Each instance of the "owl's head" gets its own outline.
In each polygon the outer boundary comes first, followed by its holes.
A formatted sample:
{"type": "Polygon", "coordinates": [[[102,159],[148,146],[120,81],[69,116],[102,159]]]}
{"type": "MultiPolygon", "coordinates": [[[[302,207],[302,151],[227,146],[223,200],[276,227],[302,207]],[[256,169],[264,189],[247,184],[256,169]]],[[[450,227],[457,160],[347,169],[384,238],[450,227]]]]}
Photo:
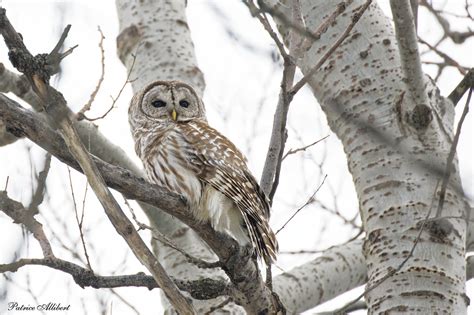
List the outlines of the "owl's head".
{"type": "Polygon", "coordinates": [[[136,93],[131,102],[129,109],[129,116],[132,127],[137,120],[141,121],[145,120],[153,123],[170,124],[184,122],[197,118],[201,119],[205,119],[205,110],[202,102],[192,87],[184,83],[177,81],[155,81],[150,84],[137,93],[136,93]]]}

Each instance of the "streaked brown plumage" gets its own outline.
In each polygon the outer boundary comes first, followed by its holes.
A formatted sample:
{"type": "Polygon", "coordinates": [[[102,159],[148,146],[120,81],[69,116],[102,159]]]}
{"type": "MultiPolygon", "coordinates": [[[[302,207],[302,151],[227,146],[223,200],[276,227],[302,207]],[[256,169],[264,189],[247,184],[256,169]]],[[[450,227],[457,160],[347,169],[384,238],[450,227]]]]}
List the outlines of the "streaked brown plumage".
{"type": "Polygon", "coordinates": [[[187,199],[196,218],[205,221],[209,220],[216,231],[228,233],[242,245],[251,242],[257,254],[268,264],[275,261],[278,248],[275,236],[269,225],[270,207],[267,198],[248,169],[245,158],[232,142],[208,125],[205,116],[204,105],[191,87],[183,83],[175,81],[155,81],[140,91],[132,99],[129,110],[129,119],[137,153],[141,159],[150,180],[182,195],[187,199]]]}

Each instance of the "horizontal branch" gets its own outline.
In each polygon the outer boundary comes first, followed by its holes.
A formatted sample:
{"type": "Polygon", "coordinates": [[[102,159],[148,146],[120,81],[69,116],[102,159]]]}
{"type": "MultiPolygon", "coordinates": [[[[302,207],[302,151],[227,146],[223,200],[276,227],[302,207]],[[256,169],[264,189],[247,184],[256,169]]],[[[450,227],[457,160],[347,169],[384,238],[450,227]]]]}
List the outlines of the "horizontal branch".
{"type": "MultiPolygon", "coordinates": [[[[105,276],[95,275],[93,272],[74,263],[54,257],[37,259],[33,258],[21,259],[12,263],[6,264],[0,264],[0,273],[11,272],[15,272],[22,267],[34,265],[44,266],[64,272],[71,275],[76,283],[82,288],[91,287],[96,289],[105,288],[132,287],[145,287],[151,290],[159,287],[157,283],[153,277],[142,272],[131,275],[105,276]]],[[[196,280],[181,280],[173,279],[173,281],[179,289],[188,292],[193,298],[201,300],[206,300],[229,294],[230,288],[226,282],[207,278],[196,280]]]]}

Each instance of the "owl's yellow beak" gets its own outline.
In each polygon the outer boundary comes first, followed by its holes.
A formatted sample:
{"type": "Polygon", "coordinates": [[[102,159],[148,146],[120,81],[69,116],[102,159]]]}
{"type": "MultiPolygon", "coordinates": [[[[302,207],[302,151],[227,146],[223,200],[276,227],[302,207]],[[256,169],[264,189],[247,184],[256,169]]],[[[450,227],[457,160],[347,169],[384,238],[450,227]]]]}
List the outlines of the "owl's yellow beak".
{"type": "Polygon", "coordinates": [[[178,120],[177,119],[177,113],[175,109],[173,109],[171,113],[171,116],[174,121],[178,120]]]}

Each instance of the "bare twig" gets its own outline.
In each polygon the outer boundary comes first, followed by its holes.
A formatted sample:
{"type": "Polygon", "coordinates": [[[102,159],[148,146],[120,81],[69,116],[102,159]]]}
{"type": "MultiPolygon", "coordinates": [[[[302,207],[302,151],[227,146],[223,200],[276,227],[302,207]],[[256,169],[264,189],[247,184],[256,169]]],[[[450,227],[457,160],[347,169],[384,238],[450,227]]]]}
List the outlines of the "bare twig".
{"type": "MultiPolygon", "coordinates": [[[[442,16],[438,10],[434,9],[432,5],[426,0],[421,0],[419,4],[425,7],[431,12],[443,29],[444,33],[442,37],[439,41],[438,44],[448,37],[456,44],[461,44],[465,42],[465,40],[473,36],[474,36],[474,31],[470,30],[463,32],[452,31],[451,28],[450,23],[442,16]]],[[[468,8],[468,4],[466,2],[466,8],[467,16],[472,19],[469,12],[468,8]]],[[[437,47],[437,44],[433,46],[437,47]]]]}
{"type": "Polygon", "coordinates": [[[72,180],[70,169],[68,166],[67,171],[68,169],[68,174],[69,182],[71,193],[73,204],[75,215],[76,220],[79,230],[80,237],[83,249],[87,264],[88,268],[92,271],[93,271],[90,261],[86,246],[84,234],[82,228],[83,223],[84,209],[83,209],[80,220],[79,216],[76,201],[72,180]]]}
{"type": "Polygon", "coordinates": [[[252,16],[256,16],[260,13],[267,13],[271,15],[275,19],[277,19],[283,24],[299,35],[306,37],[314,41],[319,39],[320,37],[313,33],[309,29],[305,28],[303,24],[296,22],[288,18],[284,13],[279,11],[276,7],[271,7],[267,5],[264,1],[258,0],[259,7],[258,9],[255,5],[255,9],[251,11],[252,16]]]}
{"type": "MultiPolygon", "coordinates": [[[[278,185],[279,171],[281,167],[281,160],[286,140],[286,124],[288,111],[291,100],[288,96],[288,90],[292,83],[295,75],[296,67],[294,63],[286,51],[284,45],[280,40],[264,15],[260,14],[258,9],[252,1],[243,2],[248,6],[251,13],[256,16],[275,43],[283,59],[284,66],[281,84],[281,88],[278,103],[275,112],[270,143],[263,170],[260,185],[271,201],[278,185]]],[[[301,23],[299,19],[297,20],[301,23]]]]}
{"type": "MultiPolygon", "coordinates": [[[[344,314],[348,314],[355,311],[360,310],[365,310],[367,309],[367,305],[365,301],[359,301],[353,304],[349,307],[345,309],[344,310],[344,314]]],[[[333,311],[317,313],[314,315],[332,315],[337,314],[338,310],[334,310],[336,311],[333,311]]]]}
{"type": "Polygon", "coordinates": [[[37,177],[37,187],[33,195],[29,207],[28,205],[28,210],[34,215],[39,212],[38,207],[43,201],[46,188],[46,180],[49,173],[51,162],[51,154],[46,152],[45,159],[43,169],[44,170],[40,171],[37,177]]]}
{"type": "Polygon", "coordinates": [[[470,88],[468,96],[460,119],[458,123],[455,135],[447,158],[445,170],[443,175],[441,187],[439,200],[436,215],[436,217],[441,217],[442,209],[444,204],[446,192],[450,177],[457,146],[461,132],[462,127],[469,110],[469,104],[471,99],[473,88],[470,88]]]}
{"type": "Polygon", "coordinates": [[[350,242],[354,241],[360,236],[364,233],[363,229],[359,229],[359,232],[348,240],[343,243],[339,245],[335,245],[328,248],[323,249],[319,250],[310,250],[304,249],[298,250],[284,251],[280,251],[279,254],[293,255],[310,254],[318,254],[323,253],[327,251],[336,246],[339,246],[350,243],[350,242]]]}
{"type": "Polygon", "coordinates": [[[361,227],[357,225],[354,221],[358,216],[358,214],[351,219],[349,219],[342,215],[340,211],[336,208],[332,208],[323,203],[319,200],[314,200],[314,201],[320,208],[320,209],[325,211],[340,218],[345,224],[348,224],[352,226],[357,229],[361,229],[361,227]]]}
{"type": "Polygon", "coordinates": [[[100,34],[100,38],[99,47],[101,55],[101,74],[97,84],[94,90],[91,94],[89,100],[82,108],[77,114],[79,118],[80,117],[85,116],[85,112],[90,110],[91,107],[93,102],[94,102],[95,98],[99,91],[105,76],[105,53],[103,45],[103,42],[105,38],[100,26],[98,26],[98,31],[100,34]]]}
{"type": "Polygon", "coordinates": [[[135,314],[140,315],[140,313],[135,306],[134,306],[122,296],[115,290],[114,289],[110,289],[110,292],[115,296],[123,303],[131,309],[135,314]]]}
{"type": "Polygon", "coordinates": [[[278,36],[274,30],[273,29],[265,15],[260,13],[259,10],[253,2],[252,0],[245,0],[244,3],[249,9],[249,10],[252,15],[252,16],[256,16],[264,28],[270,36],[276,45],[279,51],[279,52],[284,59],[289,57],[288,53],[286,52],[284,44],[280,40],[278,36]]]}
{"type": "Polygon", "coordinates": [[[51,245],[44,232],[42,225],[34,218],[34,214],[26,209],[24,207],[21,203],[9,198],[6,191],[0,191],[0,210],[13,219],[14,223],[22,224],[29,232],[31,232],[39,244],[45,257],[54,257],[51,245]]]}
{"type": "Polygon", "coordinates": [[[328,135],[308,145],[295,149],[291,149],[287,152],[286,152],[282,158],[283,161],[287,156],[294,154],[295,154],[298,152],[304,151],[309,148],[328,138],[330,136],[328,135]]]}
{"type": "Polygon", "coordinates": [[[9,177],[8,175],[5,182],[4,191],[7,191],[9,182],[9,177]]]}
{"type": "Polygon", "coordinates": [[[228,304],[232,302],[232,298],[230,296],[220,303],[216,305],[211,307],[204,315],[209,315],[218,310],[221,309],[228,304]]]}
{"type": "Polygon", "coordinates": [[[208,262],[201,259],[193,256],[189,254],[180,248],[170,240],[164,235],[156,229],[146,224],[139,221],[133,209],[127,200],[128,199],[123,198],[125,203],[129,209],[132,215],[132,218],[138,226],[140,230],[148,230],[152,232],[152,237],[167,246],[177,251],[183,255],[190,263],[194,264],[200,268],[206,269],[223,267],[223,265],[220,261],[212,262],[208,262]]]}
{"type": "Polygon", "coordinates": [[[315,191],[301,207],[297,209],[289,219],[277,230],[275,234],[277,234],[286,227],[287,224],[303,209],[314,201],[314,198],[316,194],[320,189],[323,185],[327,177],[327,174],[323,179],[322,181],[315,191]]]}
{"type": "Polygon", "coordinates": [[[426,45],[429,49],[433,51],[437,54],[442,58],[443,58],[445,63],[458,69],[458,70],[461,74],[466,75],[466,68],[462,66],[457,62],[445,53],[441,51],[424,40],[422,38],[418,37],[418,39],[422,44],[426,45]]]}
{"type": "Polygon", "coordinates": [[[471,68],[461,81],[456,87],[449,95],[448,97],[453,103],[455,107],[459,101],[467,90],[474,87],[474,68],[471,68]]]}
{"type": "Polygon", "coordinates": [[[136,58],[136,54],[132,54],[132,63],[126,79],[118,93],[116,97],[111,96],[112,102],[112,103],[108,110],[102,115],[94,118],[90,118],[84,115],[78,115],[77,118],[79,120],[83,119],[83,118],[89,121],[94,121],[102,119],[106,117],[111,111],[114,108],[117,101],[120,97],[124,89],[128,83],[132,83],[134,80],[130,78],[132,72],[135,64],[136,58]]]}

